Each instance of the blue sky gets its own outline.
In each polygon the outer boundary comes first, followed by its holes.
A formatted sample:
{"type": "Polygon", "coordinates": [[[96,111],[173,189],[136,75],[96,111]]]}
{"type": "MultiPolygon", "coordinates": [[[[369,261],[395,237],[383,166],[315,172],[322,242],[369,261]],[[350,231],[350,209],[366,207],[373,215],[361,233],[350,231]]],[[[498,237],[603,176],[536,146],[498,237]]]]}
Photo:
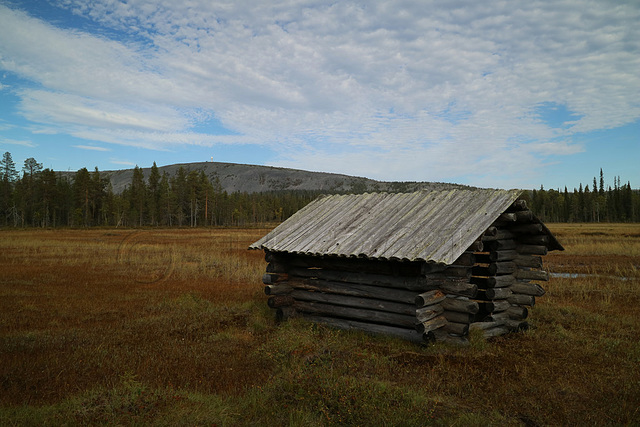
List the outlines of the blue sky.
{"type": "Polygon", "coordinates": [[[503,188],[561,188],[589,184],[602,167],[609,186],[615,176],[640,188],[640,3],[634,1],[574,0],[478,2],[474,0],[438,1],[331,2],[308,0],[257,1],[165,0],[59,0],[0,0],[0,152],[10,151],[19,168],[28,156],[55,170],[111,169],[190,162],[213,161],[269,165],[349,174],[384,180],[435,181],[503,188]]]}

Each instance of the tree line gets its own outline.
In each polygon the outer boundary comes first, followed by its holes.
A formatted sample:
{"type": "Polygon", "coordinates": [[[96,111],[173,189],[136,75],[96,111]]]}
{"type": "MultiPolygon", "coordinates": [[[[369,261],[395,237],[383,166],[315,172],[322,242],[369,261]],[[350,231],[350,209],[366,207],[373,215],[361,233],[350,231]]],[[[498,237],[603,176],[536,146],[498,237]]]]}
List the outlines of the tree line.
{"type": "Polygon", "coordinates": [[[632,189],[630,182],[623,184],[619,176],[614,177],[613,186],[609,185],[605,187],[605,177],[601,168],[599,179],[594,177],[591,186],[580,183],[579,188],[569,192],[567,188],[555,190],[546,190],[542,187],[538,190],[533,190],[527,193],[529,205],[534,213],[543,221],[548,222],[640,222],[640,190],[632,189]]]}
{"type": "MultiPolygon", "coordinates": [[[[108,179],[96,168],[92,171],[83,168],[72,174],[65,174],[46,169],[33,158],[25,159],[21,177],[9,152],[5,152],[0,162],[0,227],[83,227],[102,226],[129,227],[152,226],[175,227],[220,226],[242,226],[283,221],[325,191],[277,191],[262,193],[228,193],[222,189],[217,178],[208,177],[203,171],[195,171],[180,167],[173,176],[160,172],[154,161],[146,180],[141,168],[135,166],[130,184],[120,193],[115,193],[108,179]]],[[[544,222],[640,222],[640,192],[631,189],[630,183],[622,184],[619,177],[615,177],[613,187],[605,187],[603,174],[601,169],[599,185],[595,178],[591,187],[581,185],[572,191],[547,190],[543,188],[523,193],[532,209],[544,222]]]]}
{"type": "Polygon", "coordinates": [[[64,174],[43,168],[33,157],[25,160],[21,178],[9,153],[5,152],[0,163],[0,226],[23,227],[64,227],[120,226],[125,227],[156,226],[180,227],[215,226],[241,226],[283,221],[319,195],[320,191],[293,191],[249,194],[245,193],[228,193],[222,190],[217,178],[211,179],[202,171],[194,171],[180,167],[175,175],[170,176],[165,172],[161,174],[155,162],[151,168],[149,177],[145,179],[142,169],[135,166],[130,184],[119,194],[115,193],[108,179],[103,177],[97,167],[91,172],[83,168],[72,174],[64,174]]]}

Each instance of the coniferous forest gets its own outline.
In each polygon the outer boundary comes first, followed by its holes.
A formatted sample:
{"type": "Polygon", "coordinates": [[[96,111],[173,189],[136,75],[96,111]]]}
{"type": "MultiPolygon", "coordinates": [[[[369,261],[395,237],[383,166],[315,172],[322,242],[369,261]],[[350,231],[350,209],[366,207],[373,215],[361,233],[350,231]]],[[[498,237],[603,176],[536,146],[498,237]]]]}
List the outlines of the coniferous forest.
{"type": "Polygon", "coordinates": [[[320,192],[305,191],[260,193],[228,193],[222,190],[217,182],[213,182],[201,171],[190,171],[181,167],[174,176],[160,174],[155,162],[146,181],[141,169],[136,166],[131,182],[123,192],[116,194],[111,187],[109,180],[101,176],[97,168],[92,171],[83,168],[72,174],[64,174],[43,168],[33,157],[26,160],[20,177],[9,153],[5,153],[0,164],[0,226],[19,227],[81,227],[104,226],[130,227],[151,226],[179,227],[216,226],[242,226],[282,221],[315,198],[320,192]]]}
{"type": "Polygon", "coordinates": [[[612,186],[605,184],[605,178],[601,168],[599,178],[594,177],[591,186],[580,184],[578,189],[568,190],[566,186],[563,190],[546,190],[542,187],[538,190],[529,191],[523,195],[534,212],[543,222],[640,222],[640,190],[631,188],[630,182],[622,183],[620,176],[614,177],[612,186]]]}
{"type": "MultiPolygon", "coordinates": [[[[130,185],[123,192],[115,194],[108,179],[101,176],[97,168],[92,171],[83,168],[72,174],[62,174],[42,167],[34,158],[26,159],[20,175],[10,153],[6,151],[0,161],[0,227],[83,227],[102,226],[131,227],[152,226],[175,227],[222,226],[243,226],[283,221],[325,191],[276,191],[264,193],[226,193],[216,179],[212,180],[201,171],[191,171],[181,167],[173,177],[160,172],[154,162],[148,179],[136,165],[130,185]]],[[[630,183],[622,184],[620,177],[615,177],[612,185],[606,186],[602,169],[598,181],[594,176],[593,184],[568,191],[538,189],[526,192],[522,196],[527,199],[534,212],[545,222],[640,222],[640,191],[632,189],[630,183]]]]}

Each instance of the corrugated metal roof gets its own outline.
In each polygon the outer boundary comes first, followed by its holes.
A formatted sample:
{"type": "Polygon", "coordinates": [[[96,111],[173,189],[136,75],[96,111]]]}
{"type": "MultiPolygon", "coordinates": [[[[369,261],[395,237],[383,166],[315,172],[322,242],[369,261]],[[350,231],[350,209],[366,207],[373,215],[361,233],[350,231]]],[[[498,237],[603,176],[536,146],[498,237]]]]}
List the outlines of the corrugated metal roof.
{"type": "Polygon", "coordinates": [[[517,199],[521,192],[516,190],[472,189],[454,189],[442,191],[423,191],[412,193],[377,193],[354,195],[334,195],[321,197],[310,203],[261,239],[251,245],[249,249],[260,249],[318,256],[364,257],[374,259],[433,262],[451,264],[517,199]]]}

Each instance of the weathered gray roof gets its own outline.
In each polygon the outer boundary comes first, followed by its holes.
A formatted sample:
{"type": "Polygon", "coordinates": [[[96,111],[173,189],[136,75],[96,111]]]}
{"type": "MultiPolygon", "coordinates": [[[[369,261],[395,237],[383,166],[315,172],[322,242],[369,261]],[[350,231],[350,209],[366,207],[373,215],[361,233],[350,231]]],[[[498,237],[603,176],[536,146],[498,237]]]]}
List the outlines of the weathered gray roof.
{"type": "Polygon", "coordinates": [[[412,193],[378,193],[354,195],[334,195],[321,197],[299,211],[261,239],[252,244],[249,248],[321,256],[365,257],[373,259],[419,261],[452,264],[522,193],[518,190],[472,189],[455,189],[440,191],[423,191],[412,193]]]}

